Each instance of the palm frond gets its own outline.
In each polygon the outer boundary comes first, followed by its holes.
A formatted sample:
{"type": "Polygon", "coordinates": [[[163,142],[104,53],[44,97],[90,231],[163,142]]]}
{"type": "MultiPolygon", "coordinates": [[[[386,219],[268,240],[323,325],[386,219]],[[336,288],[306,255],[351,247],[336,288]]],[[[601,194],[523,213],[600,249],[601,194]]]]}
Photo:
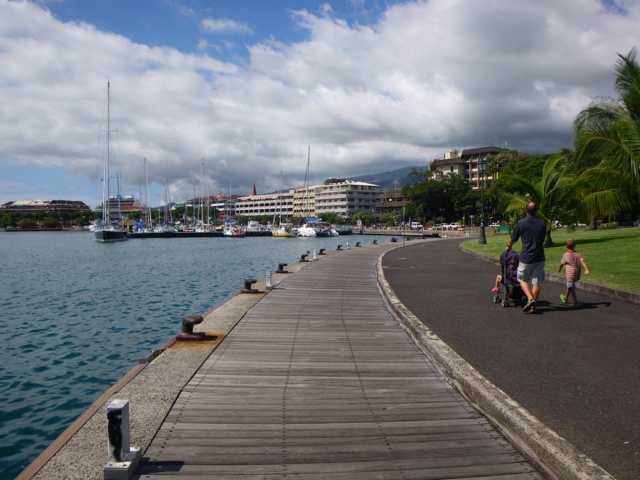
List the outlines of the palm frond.
{"type": "Polygon", "coordinates": [[[640,66],[636,59],[636,50],[632,49],[627,55],[620,54],[618,60],[616,67],[616,87],[625,106],[635,120],[640,122],[640,66]]]}

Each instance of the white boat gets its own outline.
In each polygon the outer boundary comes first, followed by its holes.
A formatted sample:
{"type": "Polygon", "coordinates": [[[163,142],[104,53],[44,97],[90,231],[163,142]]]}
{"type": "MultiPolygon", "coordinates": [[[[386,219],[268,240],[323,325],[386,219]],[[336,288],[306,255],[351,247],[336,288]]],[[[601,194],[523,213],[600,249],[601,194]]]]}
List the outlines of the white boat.
{"type": "Polygon", "coordinates": [[[96,241],[104,243],[128,240],[127,232],[122,224],[121,212],[119,220],[113,220],[110,215],[109,209],[110,191],[110,83],[108,80],[107,85],[107,117],[106,140],[106,152],[104,168],[102,210],[102,217],[101,221],[97,223],[93,231],[96,241]]]}
{"type": "Polygon", "coordinates": [[[246,230],[246,232],[251,233],[258,233],[267,232],[269,229],[265,226],[254,220],[250,220],[247,225],[246,230]]]}
{"type": "Polygon", "coordinates": [[[297,236],[300,237],[315,237],[317,236],[317,232],[315,228],[314,228],[310,225],[306,223],[297,228],[297,236]]]}
{"type": "Polygon", "coordinates": [[[223,235],[227,237],[233,237],[238,238],[243,237],[247,234],[246,233],[240,226],[233,224],[226,224],[223,229],[223,235]]]}

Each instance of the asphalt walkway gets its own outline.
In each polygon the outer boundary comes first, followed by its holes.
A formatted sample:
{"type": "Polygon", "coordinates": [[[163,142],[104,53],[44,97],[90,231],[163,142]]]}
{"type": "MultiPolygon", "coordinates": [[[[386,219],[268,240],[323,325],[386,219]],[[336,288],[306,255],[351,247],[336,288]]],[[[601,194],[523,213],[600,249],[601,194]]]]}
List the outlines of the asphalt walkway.
{"type": "Polygon", "coordinates": [[[579,301],[584,302],[579,309],[570,309],[559,303],[561,284],[546,282],[541,297],[542,305],[536,314],[527,315],[515,308],[504,308],[491,302],[489,294],[499,267],[460,251],[458,240],[444,240],[393,250],[383,260],[385,276],[402,302],[432,330],[484,375],[541,420],[619,479],[639,479],[640,472],[640,306],[578,290],[579,301]]]}
{"type": "Polygon", "coordinates": [[[387,310],[377,286],[376,261],[384,246],[349,250],[320,259],[289,278],[252,308],[184,388],[146,453],[139,470],[139,479],[177,480],[191,478],[259,480],[293,479],[304,480],[416,480],[421,479],[542,480],[515,449],[447,383],[428,358],[419,350],[387,310]]]}

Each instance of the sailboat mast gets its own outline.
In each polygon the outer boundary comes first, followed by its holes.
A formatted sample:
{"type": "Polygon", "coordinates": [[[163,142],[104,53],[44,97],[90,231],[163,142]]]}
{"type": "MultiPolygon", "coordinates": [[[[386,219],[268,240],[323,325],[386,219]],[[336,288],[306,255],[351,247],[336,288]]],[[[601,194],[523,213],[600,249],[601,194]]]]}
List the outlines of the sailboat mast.
{"type": "Polygon", "coordinates": [[[308,145],[308,149],[307,162],[305,174],[305,198],[304,211],[306,215],[309,215],[309,186],[310,178],[309,180],[310,170],[310,145],[308,145]]]}
{"type": "Polygon", "coordinates": [[[102,211],[103,215],[103,224],[110,223],[109,207],[110,189],[110,81],[107,81],[107,116],[106,139],[106,154],[104,170],[103,201],[103,207],[102,211]]]}

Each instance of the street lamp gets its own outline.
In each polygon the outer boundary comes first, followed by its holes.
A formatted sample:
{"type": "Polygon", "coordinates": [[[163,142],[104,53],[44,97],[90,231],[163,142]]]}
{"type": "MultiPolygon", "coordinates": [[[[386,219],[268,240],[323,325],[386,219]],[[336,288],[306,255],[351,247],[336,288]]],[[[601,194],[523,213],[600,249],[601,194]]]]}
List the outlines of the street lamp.
{"type": "Polygon", "coordinates": [[[485,161],[486,162],[485,158],[481,158],[479,161],[479,173],[482,177],[481,194],[481,214],[480,231],[479,244],[485,245],[487,243],[485,227],[485,216],[484,193],[486,181],[486,177],[484,174],[485,161]]]}

